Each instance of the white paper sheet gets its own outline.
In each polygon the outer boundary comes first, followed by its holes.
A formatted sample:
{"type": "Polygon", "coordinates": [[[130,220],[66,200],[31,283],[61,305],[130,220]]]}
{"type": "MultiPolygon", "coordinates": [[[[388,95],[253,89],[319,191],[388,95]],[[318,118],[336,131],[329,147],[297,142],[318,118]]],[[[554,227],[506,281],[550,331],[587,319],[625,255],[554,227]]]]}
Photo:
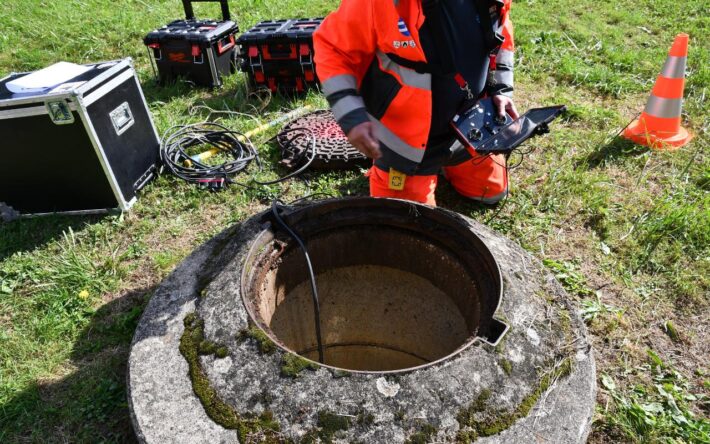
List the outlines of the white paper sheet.
{"type": "Polygon", "coordinates": [[[51,66],[6,83],[7,89],[11,92],[18,94],[39,93],[51,89],[68,81],[88,71],[90,67],[75,64],[66,62],[60,62],[51,66]]]}

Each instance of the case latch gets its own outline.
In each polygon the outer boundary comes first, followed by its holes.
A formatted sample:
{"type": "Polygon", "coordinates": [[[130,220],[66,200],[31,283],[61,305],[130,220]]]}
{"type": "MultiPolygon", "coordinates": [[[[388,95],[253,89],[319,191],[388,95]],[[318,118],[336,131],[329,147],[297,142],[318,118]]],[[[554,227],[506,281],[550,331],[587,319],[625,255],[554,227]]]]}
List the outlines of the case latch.
{"type": "Polygon", "coordinates": [[[75,123],[75,118],[70,108],[68,103],[64,100],[60,100],[58,101],[50,101],[45,103],[48,114],[54,124],[59,125],[66,125],[75,123]]]}

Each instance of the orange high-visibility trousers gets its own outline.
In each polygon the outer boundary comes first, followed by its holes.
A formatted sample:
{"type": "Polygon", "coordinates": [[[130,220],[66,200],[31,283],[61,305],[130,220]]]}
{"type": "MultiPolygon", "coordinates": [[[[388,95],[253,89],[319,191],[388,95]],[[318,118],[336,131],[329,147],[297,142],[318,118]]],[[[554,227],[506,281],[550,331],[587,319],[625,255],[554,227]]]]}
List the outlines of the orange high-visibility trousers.
{"type": "MultiPolygon", "coordinates": [[[[457,165],[443,168],[444,175],[458,193],[470,199],[489,204],[497,203],[508,194],[508,180],[504,157],[500,155],[495,156],[477,157],[457,165]]],[[[389,187],[389,172],[373,166],[368,173],[370,184],[370,193],[372,197],[383,197],[409,200],[435,206],[435,191],[438,179],[438,175],[416,176],[407,176],[402,190],[394,190],[389,187]]]]}

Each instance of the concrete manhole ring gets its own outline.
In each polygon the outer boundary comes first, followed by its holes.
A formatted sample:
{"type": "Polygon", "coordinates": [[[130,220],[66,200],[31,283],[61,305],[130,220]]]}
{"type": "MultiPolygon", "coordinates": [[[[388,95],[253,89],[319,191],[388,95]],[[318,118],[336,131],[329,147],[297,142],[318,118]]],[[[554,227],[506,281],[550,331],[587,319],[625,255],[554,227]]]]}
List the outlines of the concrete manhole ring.
{"type": "Polygon", "coordinates": [[[406,442],[575,443],[586,441],[594,410],[595,388],[594,360],[585,329],[570,298],[539,262],[518,246],[468,218],[447,211],[401,201],[357,198],[328,200],[287,209],[286,221],[306,240],[318,278],[326,365],[316,365],[315,327],[306,270],[295,242],[275,227],[269,212],[262,213],[212,239],[187,258],[157,289],[137,329],[129,360],[129,402],[136,434],[141,442],[304,442],[402,443],[406,442]],[[511,328],[497,346],[490,345],[504,330],[501,320],[511,328]]]}

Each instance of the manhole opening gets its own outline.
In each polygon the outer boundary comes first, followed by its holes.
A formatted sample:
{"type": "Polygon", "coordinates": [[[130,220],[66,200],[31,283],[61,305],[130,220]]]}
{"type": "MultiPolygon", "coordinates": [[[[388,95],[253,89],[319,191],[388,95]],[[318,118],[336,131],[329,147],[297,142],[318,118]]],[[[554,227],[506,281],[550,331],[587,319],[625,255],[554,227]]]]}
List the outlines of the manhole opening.
{"type": "MultiPolygon", "coordinates": [[[[500,299],[499,270],[482,251],[469,251],[464,256],[448,246],[472,249],[470,242],[456,237],[458,233],[442,230],[435,236],[427,234],[425,225],[412,230],[385,224],[349,225],[342,221],[331,227],[326,226],[309,235],[307,227],[300,227],[299,233],[306,241],[315,269],[320,300],[321,323],[325,365],[346,370],[366,372],[394,372],[425,366],[450,357],[472,343],[478,335],[485,337],[487,331],[498,327],[492,316],[500,299]]],[[[318,352],[312,296],[302,253],[295,242],[280,235],[277,241],[270,230],[261,240],[250,260],[253,264],[245,302],[255,322],[281,346],[307,359],[318,361],[318,352]]],[[[475,246],[481,248],[482,244],[479,240],[475,246]]]]}

